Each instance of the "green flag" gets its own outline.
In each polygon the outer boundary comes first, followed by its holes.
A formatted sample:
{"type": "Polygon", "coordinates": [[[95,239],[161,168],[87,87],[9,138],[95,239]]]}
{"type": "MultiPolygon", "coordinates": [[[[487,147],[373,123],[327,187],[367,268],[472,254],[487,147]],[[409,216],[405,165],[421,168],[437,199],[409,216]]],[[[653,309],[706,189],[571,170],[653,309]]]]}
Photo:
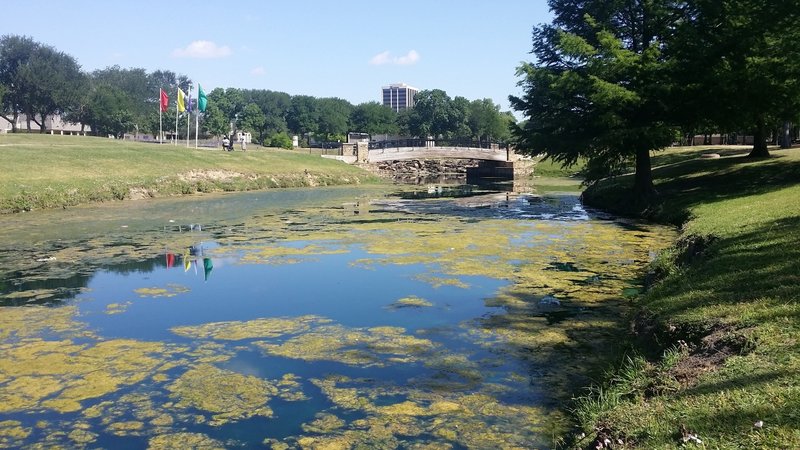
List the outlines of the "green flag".
{"type": "Polygon", "coordinates": [[[200,112],[205,112],[207,105],[207,98],[201,86],[198,83],[198,108],[200,112]]]}

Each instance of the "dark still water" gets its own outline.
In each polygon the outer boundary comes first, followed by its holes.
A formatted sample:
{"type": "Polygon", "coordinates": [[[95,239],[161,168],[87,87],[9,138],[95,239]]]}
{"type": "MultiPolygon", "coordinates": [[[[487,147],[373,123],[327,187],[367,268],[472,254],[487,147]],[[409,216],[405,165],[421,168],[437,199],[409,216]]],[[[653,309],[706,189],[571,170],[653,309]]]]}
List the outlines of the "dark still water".
{"type": "Polygon", "coordinates": [[[672,237],[671,231],[601,218],[583,209],[575,195],[532,195],[433,187],[390,194],[378,188],[290,190],[120,204],[0,217],[0,447],[129,448],[297,448],[308,449],[391,448],[549,448],[564,422],[558,407],[624,326],[622,316],[640,270],[672,237]]]}

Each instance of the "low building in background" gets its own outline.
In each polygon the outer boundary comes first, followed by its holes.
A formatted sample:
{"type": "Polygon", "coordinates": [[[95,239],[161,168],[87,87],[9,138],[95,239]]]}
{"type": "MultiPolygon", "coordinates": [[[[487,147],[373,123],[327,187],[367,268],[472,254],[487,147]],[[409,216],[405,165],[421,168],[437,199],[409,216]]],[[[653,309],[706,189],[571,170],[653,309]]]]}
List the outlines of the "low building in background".
{"type": "MultiPolygon", "coordinates": [[[[44,122],[46,133],[64,135],[86,135],[91,133],[91,126],[64,121],[60,115],[53,115],[47,117],[44,122]]],[[[19,132],[28,132],[27,123],[27,116],[21,113],[17,118],[16,123],[16,127],[19,132]]],[[[8,133],[12,131],[13,127],[12,122],[0,117],[0,133],[8,133]]],[[[39,125],[32,121],[30,132],[38,134],[41,130],[39,125]]],[[[40,118],[36,116],[37,120],[40,118]]]]}

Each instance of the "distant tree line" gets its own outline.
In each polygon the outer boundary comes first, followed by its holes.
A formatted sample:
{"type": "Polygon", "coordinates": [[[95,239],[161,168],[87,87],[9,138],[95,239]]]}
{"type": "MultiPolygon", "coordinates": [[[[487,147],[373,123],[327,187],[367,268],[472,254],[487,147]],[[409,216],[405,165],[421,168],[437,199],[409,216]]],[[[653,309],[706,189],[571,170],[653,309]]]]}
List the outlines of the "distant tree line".
{"type": "MultiPolygon", "coordinates": [[[[291,134],[319,141],[345,141],[348,132],[488,141],[507,141],[510,137],[510,125],[516,121],[510,112],[500,112],[500,106],[487,99],[470,101],[463,97],[450,98],[442,89],[418,92],[416,107],[398,113],[376,102],[354,105],[340,98],[321,98],[264,90],[217,88],[207,94],[208,107],[199,124],[204,135],[220,136],[229,133],[232,129],[249,131],[257,142],[272,146],[291,147],[291,134]]],[[[121,136],[129,131],[156,136],[159,129],[159,89],[164,89],[170,97],[170,112],[164,115],[164,131],[174,131],[174,100],[178,87],[187,93],[192,92],[193,82],[186,76],[160,70],[150,73],[143,69],[111,67],[85,74],[73,57],[25,36],[8,35],[0,37],[0,116],[11,122],[15,133],[18,117],[26,116],[28,132],[37,127],[45,132],[45,118],[58,114],[67,121],[90,126],[92,134],[121,136]]],[[[184,113],[178,122],[178,138],[185,136],[188,116],[184,113]]]]}
{"type": "Polygon", "coordinates": [[[518,70],[524,95],[510,97],[513,107],[527,117],[514,131],[519,149],[532,154],[544,154],[567,165],[585,159],[590,181],[634,168],[634,193],[646,203],[657,195],[651,177],[651,153],[696,134],[729,133],[750,134],[754,139],[751,157],[768,156],[767,141],[789,147],[800,118],[800,13],[797,0],[549,0],[553,21],[533,28],[532,52],[536,61],[522,65],[518,70]]]}

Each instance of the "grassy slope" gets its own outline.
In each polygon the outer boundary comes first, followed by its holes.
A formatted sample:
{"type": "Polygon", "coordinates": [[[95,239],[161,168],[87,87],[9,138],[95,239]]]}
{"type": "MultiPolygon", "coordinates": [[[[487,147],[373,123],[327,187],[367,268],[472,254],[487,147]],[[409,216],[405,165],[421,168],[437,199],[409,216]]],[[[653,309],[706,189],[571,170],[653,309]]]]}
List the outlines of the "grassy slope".
{"type": "MultiPolygon", "coordinates": [[[[640,448],[678,448],[691,432],[704,442],[687,445],[698,448],[800,448],[800,273],[800,148],[772,152],[772,158],[760,160],[745,159],[746,149],[713,149],[724,156],[719,159],[698,159],[707,149],[688,148],[669,151],[657,158],[656,164],[667,164],[654,170],[655,183],[665,203],[646,214],[656,220],[683,224],[682,238],[671,253],[662,257],[654,266],[664,277],[640,300],[641,313],[635,321],[639,336],[639,356],[629,357],[626,365],[609,375],[609,381],[591,397],[579,402],[577,412],[587,428],[595,427],[640,448]],[[763,428],[753,425],[763,420],[763,428]]],[[[587,197],[593,205],[630,215],[641,212],[628,210],[624,188],[631,185],[630,177],[619,177],[590,190],[587,197]]]]}
{"type": "Polygon", "coordinates": [[[125,199],[134,196],[162,196],[221,190],[248,190],[265,188],[358,183],[374,179],[364,171],[337,161],[325,159],[299,151],[251,148],[248,152],[186,148],[181,146],[148,144],[89,137],[0,134],[0,212],[13,212],[34,209],[68,206],[86,202],[125,199]]]}

